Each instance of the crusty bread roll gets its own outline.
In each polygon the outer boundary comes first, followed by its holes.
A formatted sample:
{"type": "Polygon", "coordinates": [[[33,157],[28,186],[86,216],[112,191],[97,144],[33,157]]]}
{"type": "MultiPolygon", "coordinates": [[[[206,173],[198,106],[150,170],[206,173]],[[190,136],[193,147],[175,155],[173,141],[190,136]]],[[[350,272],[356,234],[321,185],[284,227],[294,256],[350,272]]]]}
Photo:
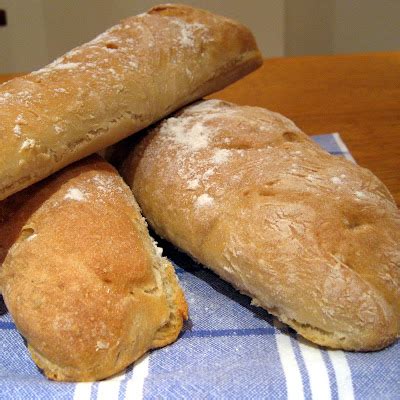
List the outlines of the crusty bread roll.
{"type": "Polygon", "coordinates": [[[196,103],[161,123],[149,132],[126,160],[121,172],[131,187],[145,216],[157,232],[251,297],[254,303],[263,307],[311,341],[328,347],[352,350],[375,350],[387,346],[398,337],[400,328],[400,216],[392,197],[384,185],[369,171],[340,158],[329,155],[315,144],[289,120],[280,115],[261,108],[243,107],[215,100],[196,103]]]}
{"type": "Polygon", "coordinates": [[[146,13],[126,19],[88,43],[73,50],[46,67],[23,77],[14,79],[0,86],[0,200],[45,177],[76,160],[100,150],[145,127],[184,105],[205,95],[220,89],[258,67],[261,63],[261,57],[252,34],[248,29],[233,21],[205,11],[182,5],[162,5],[153,8],[146,13]]]}
{"type": "Polygon", "coordinates": [[[159,255],[148,233],[145,222],[129,189],[111,166],[100,158],[92,157],[70,166],[53,176],[12,196],[0,203],[0,248],[0,264],[4,260],[0,273],[0,288],[7,306],[20,332],[26,339],[33,359],[49,378],[64,381],[85,381],[102,379],[120,371],[150,349],[167,345],[176,339],[187,316],[187,306],[171,264],[159,255]]]}

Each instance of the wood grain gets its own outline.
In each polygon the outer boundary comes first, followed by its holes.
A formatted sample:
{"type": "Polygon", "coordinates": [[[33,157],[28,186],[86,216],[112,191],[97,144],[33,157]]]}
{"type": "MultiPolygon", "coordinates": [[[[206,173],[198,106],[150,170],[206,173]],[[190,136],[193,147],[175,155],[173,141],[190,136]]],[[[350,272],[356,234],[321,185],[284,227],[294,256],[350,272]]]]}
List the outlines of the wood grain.
{"type": "Polygon", "coordinates": [[[262,68],[222,91],[211,96],[242,104],[264,107],[281,113],[293,120],[302,129],[310,135],[333,132],[339,132],[358,163],[369,169],[385,183],[393,195],[398,205],[400,205],[400,52],[328,56],[315,56],[267,59],[262,68]]]}
{"type": "MultiPolygon", "coordinates": [[[[247,77],[212,96],[241,104],[260,106],[282,113],[291,119],[308,134],[339,132],[358,163],[374,172],[388,187],[400,206],[400,52],[349,55],[300,57],[268,59],[260,69],[247,77]]],[[[0,82],[8,80],[16,75],[0,75],[0,82]]]]}

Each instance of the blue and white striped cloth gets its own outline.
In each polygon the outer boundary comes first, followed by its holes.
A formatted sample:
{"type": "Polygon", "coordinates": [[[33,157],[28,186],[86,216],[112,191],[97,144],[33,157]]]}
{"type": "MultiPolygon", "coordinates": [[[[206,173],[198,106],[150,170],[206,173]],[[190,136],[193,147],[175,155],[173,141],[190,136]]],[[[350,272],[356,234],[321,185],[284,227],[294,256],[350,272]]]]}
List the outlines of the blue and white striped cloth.
{"type": "MultiPolygon", "coordinates": [[[[0,308],[0,399],[106,399],[175,398],[256,399],[260,398],[277,399],[400,399],[400,342],[383,351],[371,353],[347,353],[340,351],[327,351],[305,342],[292,330],[281,324],[262,309],[252,306],[248,297],[242,295],[207,269],[203,268],[165,242],[161,242],[167,256],[174,262],[190,308],[190,319],[176,343],[148,354],[117,377],[97,383],[60,383],[48,381],[39,371],[31,360],[23,341],[1,301],[0,308]]],[[[331,153],[353,159],[338,134],[314,136],[315,141],[331,153]]]]}

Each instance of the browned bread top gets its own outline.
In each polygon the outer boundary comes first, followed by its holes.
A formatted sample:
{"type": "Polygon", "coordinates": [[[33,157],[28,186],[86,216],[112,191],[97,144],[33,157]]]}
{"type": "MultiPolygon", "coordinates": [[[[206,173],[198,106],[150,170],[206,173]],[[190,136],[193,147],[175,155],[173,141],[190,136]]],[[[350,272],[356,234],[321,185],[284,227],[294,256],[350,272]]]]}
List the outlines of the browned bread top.
{"type": "Polygon", "coordinates": [[[150,349],[168,344],[175,340],[187,315],[187,306],[170,262],[159,255],[148,234],[147,228],[132,194],[117,173],[109,164],[96,156],[72,165],[53,176],[1,202],[0,241],[4,261],[0,271],[0,288],[7,306],[18,328],[27,341],[34,360],[51,379],[72,381],[99,380],[120,371],[150,349]]]}
{"type": "Polygon", "coordinates": [[[278,114],[257,107],[242,107],[213,99],[192,105],[153,128],[127,159],[121,172],[132,189],[145,216],[158,233],[212,269],[239,289],[253,297],[255,303],[264,307],[312,341],[329,347],[356,350],[370,350],[382,348],[395,340],[400,330],[400,214],[388,190],[371,172],[341,158],[331,156],[315,144],[289,120],[278,114]]]}
{"type": "Polygon", "coordinates": [[[146,13],[125,19],[90,42],[74,49],[44,68],[23,77],[14,79],[0,86],[0,200],[47,176],[66,165],[108,146],[160,119],[183,105],[219,89],[240,78],[261,64],[261,57],[251,32],[236,22],[199,9],[181,5],[161,5],[153,8],[146,13]]]}

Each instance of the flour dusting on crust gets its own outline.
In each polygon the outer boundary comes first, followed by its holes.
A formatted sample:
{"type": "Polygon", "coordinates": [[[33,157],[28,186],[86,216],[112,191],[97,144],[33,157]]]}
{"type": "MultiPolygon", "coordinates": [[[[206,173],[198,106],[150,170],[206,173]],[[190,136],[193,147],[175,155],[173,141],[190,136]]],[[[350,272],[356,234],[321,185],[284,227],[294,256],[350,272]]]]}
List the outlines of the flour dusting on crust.
{"type": "Polygon", "coordinates": [[[71,188],[69,189],[68,189],[67,193],[64,197],[64,199],[68,200],[82,201],[86,200],[87,197],[84,192],[77,188],[71,188]]]}
{"type": "Polygon", "coordinates": [[[210,130],[201,122],[192,123],[192,118],[185,119],[175,118],[171,117],[162,126],[160,133],[165,134],[172,139],[175,144],[179,144],[184,146],[191,151],[196,151],[207,147],[210,140],[210,130]]]}

